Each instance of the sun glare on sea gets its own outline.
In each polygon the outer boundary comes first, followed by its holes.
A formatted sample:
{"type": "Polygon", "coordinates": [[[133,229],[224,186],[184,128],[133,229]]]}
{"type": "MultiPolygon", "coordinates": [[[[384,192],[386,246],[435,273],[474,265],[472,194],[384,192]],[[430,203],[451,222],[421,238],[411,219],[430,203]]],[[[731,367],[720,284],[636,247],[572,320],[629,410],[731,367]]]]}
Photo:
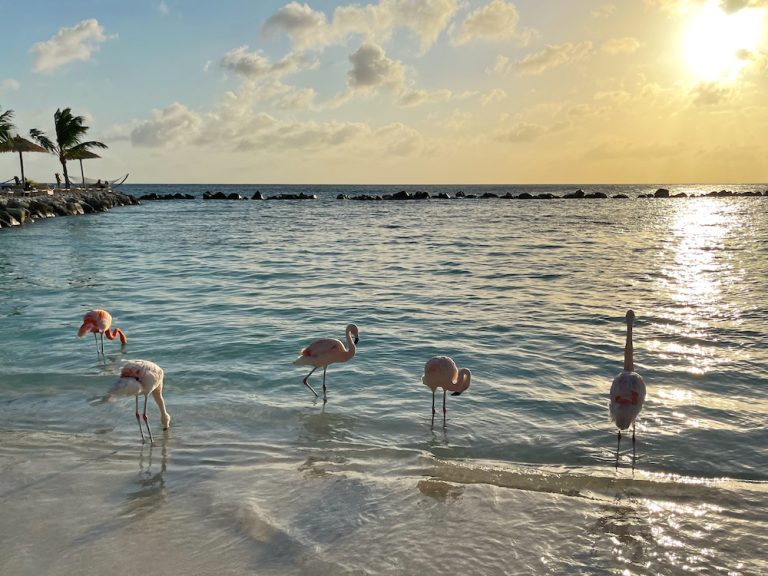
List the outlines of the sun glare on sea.
{"type": "Polygon", "coordinates": [[[748,64],[750,56],[759,46],[764,27],[765,9],[759,8],[745,8],[732,13],[726,13],[720,6],[718,0],[713,0],[690,15],[684,35],[684,58],[689,71],[700,80],[708,82],[721,81],[731,81],[737,78],[740,71],[748,64]]]}

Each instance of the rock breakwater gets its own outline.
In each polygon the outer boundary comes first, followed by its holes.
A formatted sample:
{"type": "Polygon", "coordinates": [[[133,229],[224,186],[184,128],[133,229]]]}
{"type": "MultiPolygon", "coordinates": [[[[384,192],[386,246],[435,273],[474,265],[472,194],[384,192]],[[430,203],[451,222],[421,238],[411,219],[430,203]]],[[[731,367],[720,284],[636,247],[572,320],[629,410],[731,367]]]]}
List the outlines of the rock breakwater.
{"type": "Polygon", "coordinates": [[[0,196],[0,228],[8,228],[29,223],[39,219],[61,216],[69,216],[93,213],[104,212],[116,206],[134,205],[140,203],[134,197],[114,191],[74,191],[58,190],[52,194],[29,196],[0,196]]]}

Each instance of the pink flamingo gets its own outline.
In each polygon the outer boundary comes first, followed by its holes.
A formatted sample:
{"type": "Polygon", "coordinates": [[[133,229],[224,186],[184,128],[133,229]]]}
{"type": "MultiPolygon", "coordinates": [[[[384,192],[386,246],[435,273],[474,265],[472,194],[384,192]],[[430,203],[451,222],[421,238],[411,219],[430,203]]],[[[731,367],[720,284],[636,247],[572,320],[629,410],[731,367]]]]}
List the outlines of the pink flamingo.
{"type": "Polygon", "coordinates": [[[454,362],[450,357],[444,356],[435,356],[426,363],[422,380],[423,384],[432,389],[432,426],[434,426],[435,408],[435,392],[438,387],[443,388],[443,407],[444,421],[443,426],[446,427],[446,416],[447,412],[446,403],[446,391],[452,391],[452,396],[458,396],[470,387],[471,373],[469,369],[463,368],[459,370],[454,362]]]}
{"type": "Polygon", "coordinates": [[[312,365],[312,369],[303,380],[304,385],[308,387],[317,399],[318,395],[308,382],[308,378],[319,367],[323,367],[323,400],[327,402],[326,374],[327,366],[333,363],[346,362],[354,357],[356,350],[356,345],[359,341],[359,330],[355,324],[349,324],[346,328],[346,337],[348,348],[345,349],[343,343],[336,339],[318,339],[300,351],[300,355],[293,361],[293,365],[312,365]]]}
{"type": "Polygon", "coordinates": [[[119,378],[109,392],[107,398],[120,395],[135,396],[136,400],[135,416],[139,426],[142,442],[145,442],[138,407],[138,396],[143,393],[144,399],[143,419],[148,432],[151,443],[153,440],[147,416],[147,396],[151,393],[159,406],[163,430],[169,429],[171,418],[166,409],[165,402],[162,394],[164,373],[161,367],[154,363],[146,360],[131,360],[124,365],[119,378]]]}
{"type": "MultiPolygon", "coordinates": [[[[83,318],[83,322],[78,331],[78,337],[83,337],[86,333],[90,332],[94,333],[94,338],[97,339],[96,334],[101,335],[101,354],[104,355],[104,334],[109,340],[113,340],[119,336],[121,343],[126,344],[127,338],[121,329],[116,327],[110,331],[112,321],[112,317],[107,311],[99,309],[95,309],[86,313],[83,318]]],[[[97,340],[97,350],[99,345],[97,340]]]]}
{"type": "Polygon", "coordinates": [[[632,425],[633,469],[635,460],[635,421],[643,406],[646,394],[646,386],[643,379],[638,373],[634,372],[632,331],[635,315],[633,311],[629,310],[626,315],[627,331],[624,352],[624,370],[614,378],[610,391],[610,401],[609,406],[611,418],[618,428],[617,450],[616,457],[616,467],[618,467],[621,436],[621,431],[628,429],[632,425]]]}

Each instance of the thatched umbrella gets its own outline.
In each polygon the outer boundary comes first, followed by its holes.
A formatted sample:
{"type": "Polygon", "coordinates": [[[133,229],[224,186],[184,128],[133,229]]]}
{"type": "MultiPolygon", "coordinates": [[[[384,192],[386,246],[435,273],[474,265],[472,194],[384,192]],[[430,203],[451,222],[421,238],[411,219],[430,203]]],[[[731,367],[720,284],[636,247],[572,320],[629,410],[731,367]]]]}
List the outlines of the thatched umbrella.
{"type": "Polygon", "coordinates": [[[24,172],[23,158],[22,153],[25,152],[40,152],[47,153],[47,150],[31,141],[24,138],[19,135],[16,135],[0,145],[0,152],[18,152],[20,160],[22,181],[22,185],[25,186],[26,182],[24,172]]]}
{"type": "Polygon", "coordinates": [[[81,171],[81,175],[83,188],[86,187],[84,174],[82,160],[87,159],[97,159],[102,157],[97,154],[88,150],[83,150],[81,151],[72,153],[67,155],[67,159],[78,159],[80,164],[81,171]]]}

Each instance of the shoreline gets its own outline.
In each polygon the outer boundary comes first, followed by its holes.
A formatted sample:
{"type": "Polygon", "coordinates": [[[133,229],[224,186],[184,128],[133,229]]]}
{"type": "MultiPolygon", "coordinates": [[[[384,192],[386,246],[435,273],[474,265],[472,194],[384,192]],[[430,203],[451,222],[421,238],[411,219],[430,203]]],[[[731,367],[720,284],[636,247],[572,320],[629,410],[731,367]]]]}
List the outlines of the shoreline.
{"type": "Polygon", "coordinates": [[[136,205],[140,202],[133,196],[110,190],[57,190],[52,193],[33,196],[0,196],[0,228],[10,228],[33,222],[39,219],[50,218],[58,216],[71,216],[101,212],[105,212],[116,206],[136,205]]]}

